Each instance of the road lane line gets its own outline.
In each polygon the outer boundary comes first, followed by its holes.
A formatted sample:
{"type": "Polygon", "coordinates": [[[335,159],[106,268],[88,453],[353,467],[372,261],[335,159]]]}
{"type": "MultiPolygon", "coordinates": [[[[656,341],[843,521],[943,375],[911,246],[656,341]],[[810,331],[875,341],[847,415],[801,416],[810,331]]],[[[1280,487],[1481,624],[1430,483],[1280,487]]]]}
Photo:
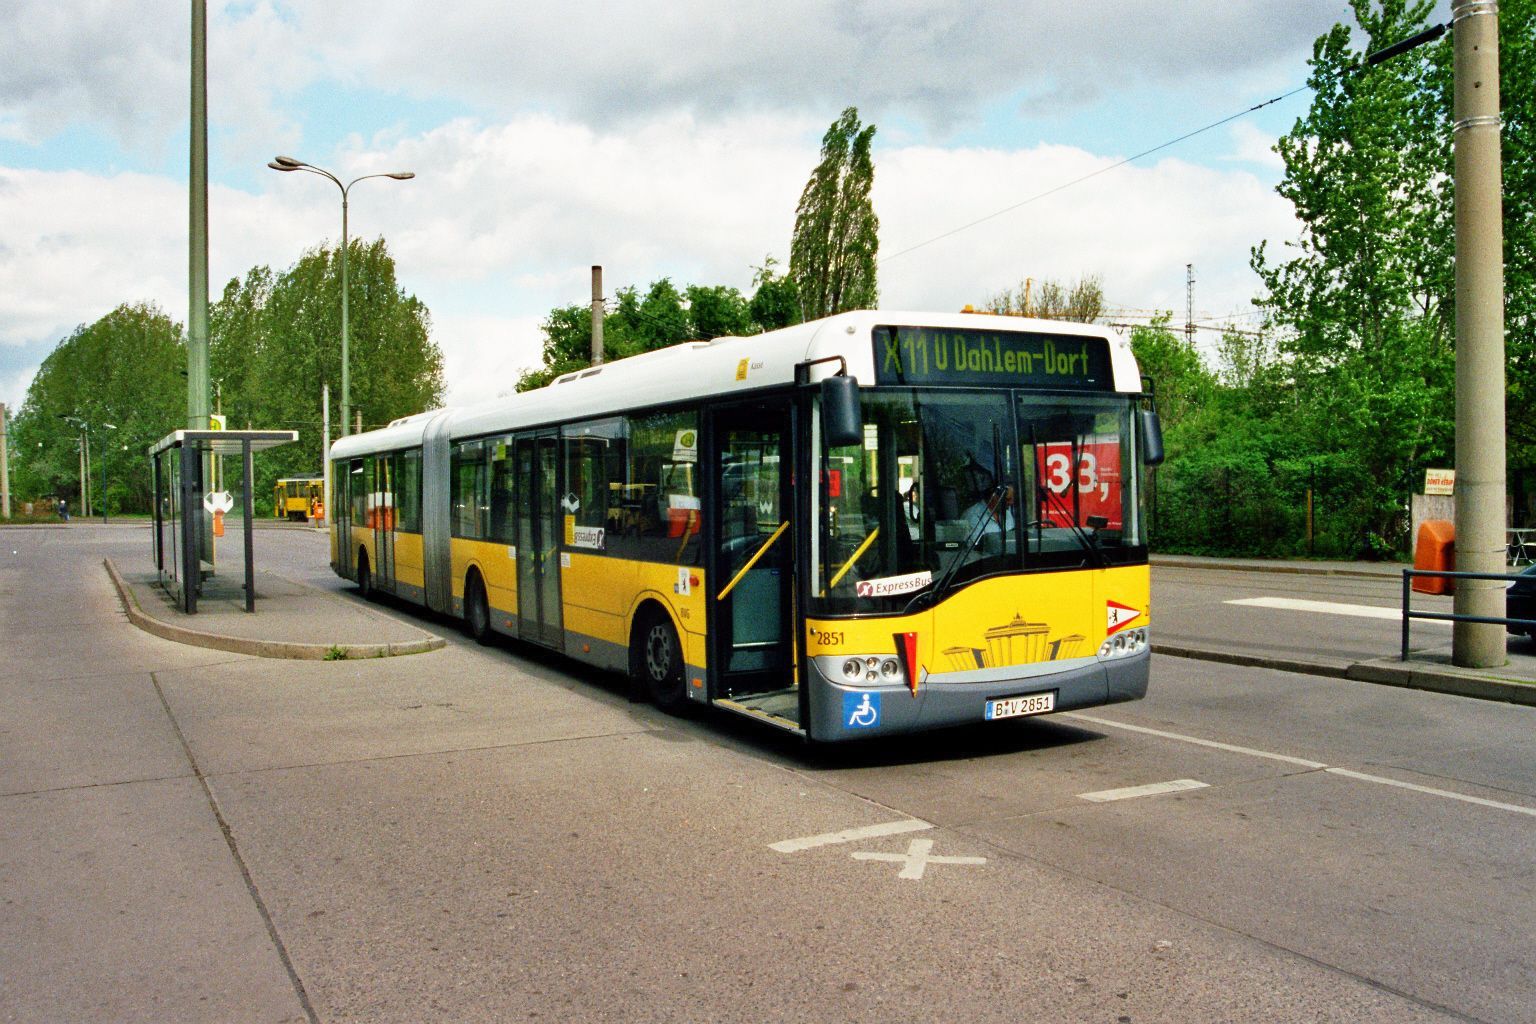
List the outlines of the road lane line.
{"type": "MultiPolygon", "coordinates": [[[[1402,619],[1401,609],[1376,606],[1276,597],[1259,597],[1255,598],[1227,600],[1223,603],[1230,605],[1285,610],[1291,610],[1336,615],[1397,621],[1402,619]]],[[[1425,622],[1440,622],[1440,620],[1421,620],[1425,622]]]]}
{"type": "Polygon", "coordinates": [[[777,842],[769,845],[771,849],[783,853],[790,853],[818,847],[930,829],[934,827],[932,823],[916,819],[907,819],[777,842]]]}
{"type": "Polygon", "coordinates": [[[1064,712],[1057,716],[1085,721],[1104,726],[1145,734],[1239,754],[1273,760],[1315,770],[1328,768],[1326,764],[1295,757],[1159,730],[1101,718],[1076,712],[1064,712]]]}
{"type": "Polygon", "coordinates": [[[1521,806],[1395,780],[1390,778],[1362,773],[1342,768],[1326,768],[1326,772],[1355,779],[1409,790],[1421,793],[1536,817],[1536,808],[1521,806]]]}
{"type": "Polygon", "coordinates": [[[1164,782],[1078,794],[1078,798],[1092,802],[1108,802],[1203,788],[1208,788],[1208,784],[1192,779],[1179,779],[1164,782]]]}
{"type": "Polygon", "coordinates": [[[1089,722],[1109,728],[1125,730],[1218,750],[1293,764],[1369,783],[1378,784],[1505,811],[1536,817],[1536,808],[1501,802],[1445,790],[1408,783],[1381,776],[1368,774],[1281,754],[1212,741],[1186,735],[1134,725],[1075,712],[1063,712],[1056,716],[1089,722]]]}

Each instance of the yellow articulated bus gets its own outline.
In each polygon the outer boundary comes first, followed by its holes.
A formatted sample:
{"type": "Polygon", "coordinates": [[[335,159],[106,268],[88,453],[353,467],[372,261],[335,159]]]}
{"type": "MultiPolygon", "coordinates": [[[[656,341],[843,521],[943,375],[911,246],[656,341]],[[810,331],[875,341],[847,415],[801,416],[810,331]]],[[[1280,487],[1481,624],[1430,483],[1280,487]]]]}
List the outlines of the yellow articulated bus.
{"type": "Polygon", "coordinates": [[[324,476],[307,477],[284,478],[276,481],[274,490],[276,518],[304,522],[317,510],[322,498],[324,476]]]}
{"type": "Polygon", "coordinates": [[[333,568],[368,595],[383,591],[457,617],[483,643],[502,633],[632,677],[664,709],[710,704],[819,741],[837,741],[1097,706],[1144,697],[1149,673],[1150,592],[1142,470],[1162,459],[1161,434],[1127,341],[1097,326],[983,315],[852,312],[762,335],[684,344],[568,374],[543,389],[472,407],[427,412],[334,443],[333,568]]]}

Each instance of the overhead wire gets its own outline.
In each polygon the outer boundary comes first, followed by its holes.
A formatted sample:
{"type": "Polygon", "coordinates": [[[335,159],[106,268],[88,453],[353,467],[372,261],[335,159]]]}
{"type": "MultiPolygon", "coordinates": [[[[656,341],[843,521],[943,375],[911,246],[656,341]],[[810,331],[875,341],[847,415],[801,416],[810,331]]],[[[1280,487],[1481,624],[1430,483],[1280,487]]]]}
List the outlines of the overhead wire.
{"type": "Polygon", "coordinates": [[[1309,85],[1302,85],[1292,90],[1123,159],[1114,163],[1053,187],[1023,200],[923,241],[880,259],[879,263],[883,264],[941,240],[948,238],[1047,197],[1214,129],[1309,89],[1309,85]]]}

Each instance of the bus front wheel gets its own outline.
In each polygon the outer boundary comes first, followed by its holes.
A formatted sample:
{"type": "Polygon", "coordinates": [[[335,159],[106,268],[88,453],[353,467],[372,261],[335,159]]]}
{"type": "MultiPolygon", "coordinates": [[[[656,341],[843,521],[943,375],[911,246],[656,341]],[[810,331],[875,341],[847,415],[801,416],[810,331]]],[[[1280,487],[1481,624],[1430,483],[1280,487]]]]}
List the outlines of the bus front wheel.
{"type": "Polygon", "coordinates": [[[676,631],[667,617],[659,611],[653,611],[646,617],[636,635],[637,647],[632,658],[638,679],[653,703],[663,710],[675,714],[681,713],[687,707],[687,692],[681,647],[676,631]]]}

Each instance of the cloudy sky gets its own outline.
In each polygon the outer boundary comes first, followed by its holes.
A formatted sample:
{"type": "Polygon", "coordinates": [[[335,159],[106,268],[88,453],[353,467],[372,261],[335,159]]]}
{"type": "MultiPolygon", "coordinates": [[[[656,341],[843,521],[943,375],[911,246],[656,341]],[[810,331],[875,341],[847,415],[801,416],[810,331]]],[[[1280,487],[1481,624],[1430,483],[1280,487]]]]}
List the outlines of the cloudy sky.
{"type": "MultiPolygon", "coordinates": [[[[953,310],[1029,278],[1101,275],[1111,304],[1133,310],[1185,308],[1185,264],[1194,263],[1196,318],[1251,323],[1249,247],[1295,237],[1291,209],[1273,193],[1281,170],[1270,148],[1310,102],[1307,92],[1033,202],[1038,195],[1302,85],[1312,40],[1349,14],[1344,0],[1224,0],[973,3],[962,0],[758,0],[524,4],[485,0],[429,5],[407,0],[208,0],[211,292],[258,263],[285,269],[308,247],[340,238],[339,192],[322,178],[268,171],[272,156],[291,153],[343,177],[412,169],[415,181],[368,180],[351,194],[352,236],[388,239],[404,287],[429,305],[455,403],[495,396],[538,359],[539,323],[553,306],[588,301],[590,264],[603,264],[608,288],[657,280],[750,287],[752,268],[770,255],[786,262],[795,206],[828,124],[849,104],[874,124],[882,308],[953,310]]],[[[123,302],[150,301],[186,321],[189,3],[181,0],[9,0],[0,6],[0,402],[18,408],[37,365],[62,338],[123,302]]]]}

